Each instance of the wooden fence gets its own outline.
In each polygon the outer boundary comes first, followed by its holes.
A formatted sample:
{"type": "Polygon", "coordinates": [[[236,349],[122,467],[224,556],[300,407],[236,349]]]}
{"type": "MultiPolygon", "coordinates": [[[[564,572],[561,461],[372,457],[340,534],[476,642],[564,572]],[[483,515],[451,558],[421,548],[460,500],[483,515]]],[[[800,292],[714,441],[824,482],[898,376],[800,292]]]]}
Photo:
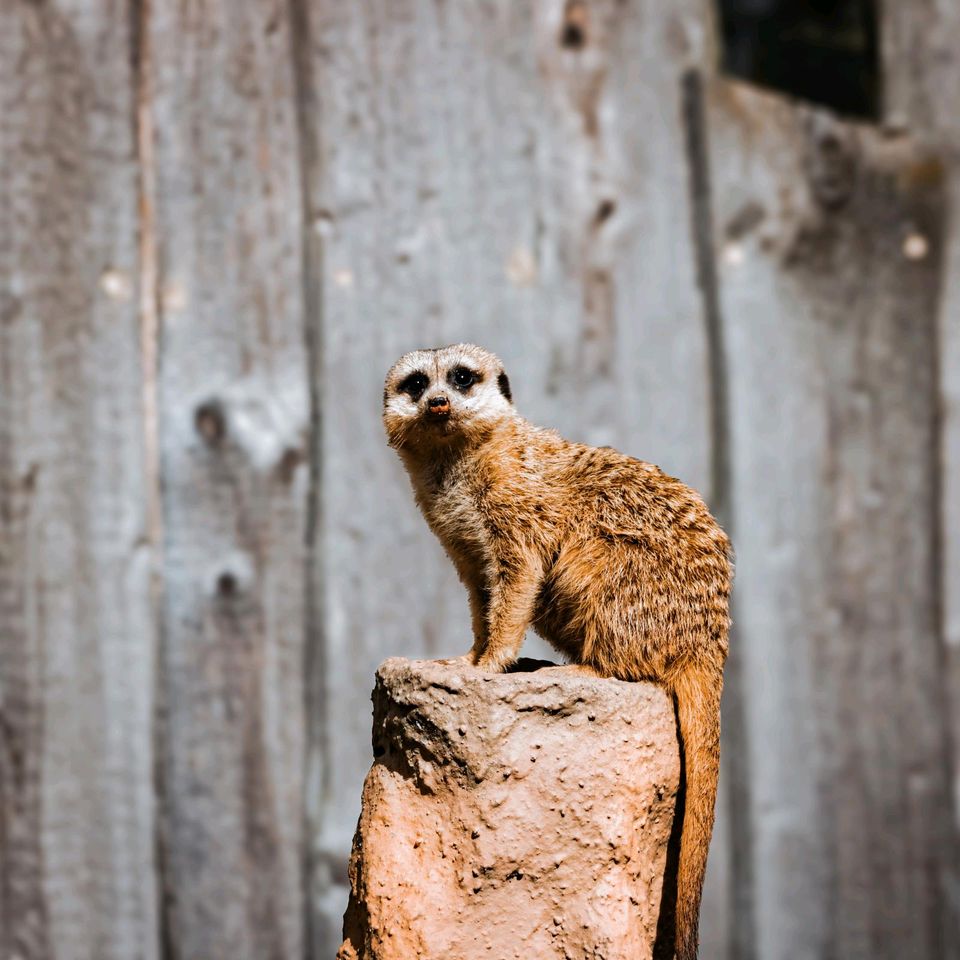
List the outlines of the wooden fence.
{"type": "Polygon", "coordinates": [[[462,589],[419,516],[378,421],[381,378],[394,357],[412,347],[474,339],[504,356],[521,412],[568,435],[653,460],[701,489],[729,525],[738,551],[734,646],[725,701],[723,789],[703,916],[703,958],[774,960],[959,957],[960,869],[951,777],[960,769],[960,297],[960,9],[953,0],[881,3],[883,121],[855,124],[720,76],[713,6],[706,0],[178,0],[7,0],[0,7],[0,950],[2,960],[332,958],[346,897],[346,860],[369,754],[369,691],[375,666],[387,654],[438,656],[466,649],[470,628],[462,589]]]}

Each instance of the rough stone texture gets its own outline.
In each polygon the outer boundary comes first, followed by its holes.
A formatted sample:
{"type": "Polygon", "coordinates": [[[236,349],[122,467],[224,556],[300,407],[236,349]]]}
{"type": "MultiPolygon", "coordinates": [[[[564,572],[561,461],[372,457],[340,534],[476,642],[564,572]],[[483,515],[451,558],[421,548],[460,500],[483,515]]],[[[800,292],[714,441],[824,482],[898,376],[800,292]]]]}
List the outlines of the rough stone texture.
{"type": "Polygon", "coordinates": [[[391,658],[379,667],[374,695],[373,766],[367,777],[350,868],[351,893],[338,960],[560,958],[606,960],[652,956],[680,770],[674,713],[666,694],[656,686],[596,678],[577,668],[522,661],[518,672],[491,676],[459,661],[411,661],[391,658]]]}

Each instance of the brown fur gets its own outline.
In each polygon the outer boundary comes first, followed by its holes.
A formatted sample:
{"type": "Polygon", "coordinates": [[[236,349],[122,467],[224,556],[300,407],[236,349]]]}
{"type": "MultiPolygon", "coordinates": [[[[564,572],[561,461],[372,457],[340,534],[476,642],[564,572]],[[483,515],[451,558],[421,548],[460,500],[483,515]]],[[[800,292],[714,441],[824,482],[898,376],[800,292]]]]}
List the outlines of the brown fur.
{"type": "Polygon", "coordinates": [[[397,449],[410,475],[418,505],[454,563],[469,593],[474,638],[470,657],[479,667],[500,671],[513,663],[529,626],[571,660],[612,678],[657,681],[675,697],[684,761],[685,797],[677,877],[675,952],[677,960],[696,958],[700,896],[712,828],[719,762],[720,699],[729,625],[728,603],[732,573],[729,542],[696,492],[654,466],[606,448],[598,449],[566,441],[554,432],[533,426],[516,414],[500,360],[472,344],[406,354],[388,373],[384,394],[384,421],[390,443],[397,449]],[[459,367],[477,375],[478,381],[464,389],[450,378],[459,367]]]}

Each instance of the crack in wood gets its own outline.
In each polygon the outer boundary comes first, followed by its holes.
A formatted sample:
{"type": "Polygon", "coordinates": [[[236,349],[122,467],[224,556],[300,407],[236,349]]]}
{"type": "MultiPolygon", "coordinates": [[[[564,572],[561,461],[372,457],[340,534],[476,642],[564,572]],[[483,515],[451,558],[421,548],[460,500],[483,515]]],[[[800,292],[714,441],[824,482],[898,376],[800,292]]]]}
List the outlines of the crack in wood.
{"type": "MultiPolygon", "coordinates": [[[[691,209],[691,224],[698,286],[701,292],[707,345],[711,436],[711,508],[736,544],[735,518],[731,516],[729,445],[728,377],[715,249],[704,81],[701,72],[689,69],[682,77],[682,104],[691,209]]],[[[730,912],[730,960],[752,960],[756,956],[753,893],[753,849],[748,758],[748,730],[744,703],[745,681],[736,642],[736,593],[732,601],[734,620],[731,641],[732,654],[725,667],[725,694],[723,701],[725,787],[729,795],[731,880],[733,902],[730,912]]]]}
{"type": "Polygon", "coordinates": [[[131,70],[135,87],[135,109],[134,126],[138,184],[139,250],[139,313],[142,386],[141,391],[145,487],[145,544],[150,553],[150,603],[156,630],[156,646],[152,658],[154,678],[153,744],[154,840],[159,948],[162,957],[177,960],[179,955],[172,927],[171,909],[174,895],[169,887],[168,840],[164,816],[165,778],[164,769],[165,747],[163,688],[161,677],[162,649],[165,634],[162,607],[163,584],[162,575],[163,527],[159,443],[159,359],[161,319],[156,224],[156,169],[154,142],[152,50],[150,36],[151,0],[129,0],[131,70]]]}
{"type": "Polygon", "coordinates": [[[295,111],[302,208],[302,266],[304,339],[309,390],[309,434],[306,454],[309,472],[305,527],[303,685],[304,713],[308,727],[305,741],[302,873],[304,890],[303,933],[304,953],[307,958],[321,958],[333,936],[316,906],[330,884],[344,883],[347,861],[337,864],[319,847],[324,812],[329,808],[332,772],[329,768],[329,727],[324,690],[327,678],[324,581],[320,540],[325,529],[321,477],[324,429],[321,393],[324,352],[323,331],[323,293],[324,241],[334,222],[334,214],[317,201],[315,183],[320,171],[315,78],[312,65],[312,29],[309,0],[288,0],[289,32],[296,107],[295,111]]]}

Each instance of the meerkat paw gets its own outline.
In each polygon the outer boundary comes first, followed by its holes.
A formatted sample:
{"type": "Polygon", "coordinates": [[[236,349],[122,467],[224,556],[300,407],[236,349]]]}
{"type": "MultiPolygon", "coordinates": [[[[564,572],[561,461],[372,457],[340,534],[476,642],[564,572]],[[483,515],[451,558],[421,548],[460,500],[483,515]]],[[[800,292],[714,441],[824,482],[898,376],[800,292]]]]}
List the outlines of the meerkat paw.
{"type": "Polygon", "coordinates": [[[563,664],[563,669],[571,673],[581,674],[595,678],[603,678],[606,676],[593,666],[588,664],[574,663],[563,664]]]}
{"type": "Polygon", "coordinates": [[[455,667],[464,666],[474,666],[474,658],[472,652],[470,652],[454,657],[439,659],[438,663],[455,667]]]}
{"type": "Polygon", "coordinates": [[[494,652],[489,650],[472,659],[476,667],[487,672],[498,673],[503,673],[508,671],[511,666],[515,663],[516,657],[504,652],[494,652]]]}

